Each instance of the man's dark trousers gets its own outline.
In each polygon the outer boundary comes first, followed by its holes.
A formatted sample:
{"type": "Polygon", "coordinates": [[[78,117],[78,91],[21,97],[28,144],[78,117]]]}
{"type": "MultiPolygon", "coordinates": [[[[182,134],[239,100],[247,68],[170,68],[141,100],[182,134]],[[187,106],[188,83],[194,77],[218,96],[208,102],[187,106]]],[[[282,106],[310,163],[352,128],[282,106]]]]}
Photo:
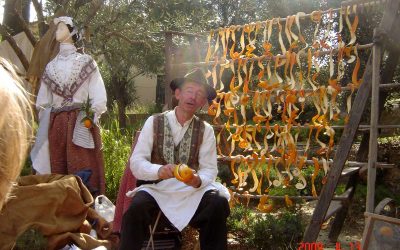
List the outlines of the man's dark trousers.
{"type": "MultiPolygon", "coordinates": [[[[227,233],[226,220],[229,215],[230,211],[228,202],[226,198],[220,195],[218,191],[210,190],[204,194],[198,207],[194,215],[189,224],[191,226],[198,229],[200,233],[200,246],[202,250],[222,250],[227,249],[227,233]]],[[[141,250],[144,240],[148,239],[148,227],[154,220],[153,216],[157,213],[159,207],[153,197],[145,191],[138,191],[135,195],[129,208],[124,214],[122,222],[120,250],[141,250]]]]}

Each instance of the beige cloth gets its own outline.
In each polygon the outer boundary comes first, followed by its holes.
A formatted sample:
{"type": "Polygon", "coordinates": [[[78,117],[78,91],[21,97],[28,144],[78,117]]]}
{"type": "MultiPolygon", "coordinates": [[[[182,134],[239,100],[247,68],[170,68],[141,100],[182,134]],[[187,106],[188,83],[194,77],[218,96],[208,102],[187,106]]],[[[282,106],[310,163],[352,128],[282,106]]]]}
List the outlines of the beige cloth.
{"type": "MultiPolygon", "coordinates": [[[[13,64],[14,68],[18,73],[22,75],[26,74],[26,71],[19,58],[12,47],[11,46],[8,42],[9,41],[2,41],[0,44],[0,57],[1,57],[7,60],[11,63],[13,64]]],[[[20,49],[28,61],[30,61],[32,56],[34,47],[27,37],[25,33],[26,32],[21,32],[14,36],[13,37],[13,38],[20,49]]]]}
{"type": "Polygon", "coordinates": [[[94,202],[93,198],[81,181],[80,178],[72,175],[37,175],[21,177],[13,192],[12,197],[4,207],[0,214],[0,249],[12,249],[18,236],[30,228],[38,229],[44,236],[48,238],[48,245],[46,249],[59,249],[69,242],[73,242],[83,249],[92,249],[99,246],[108,244],[108,241],[99,241],[87,235],[77,232],[85,220],[88,214],[89,207],[94,202]]]}

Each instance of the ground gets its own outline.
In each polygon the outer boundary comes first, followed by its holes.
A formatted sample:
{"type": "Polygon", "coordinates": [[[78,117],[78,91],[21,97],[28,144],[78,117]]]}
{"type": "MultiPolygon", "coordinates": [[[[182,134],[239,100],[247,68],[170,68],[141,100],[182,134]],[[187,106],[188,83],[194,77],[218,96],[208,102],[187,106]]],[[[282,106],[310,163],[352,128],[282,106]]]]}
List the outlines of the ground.
{"type": "MultiPolygon", "coordinates": [[[[336,246],[340,246],[342,250],[353,249],[358,249],[355,247],[351,249],[351,245],[356,246],[357,244],[361,244],[363,230],[364,228],[364,219],[363,212],[358,211],[361,204],[357,202],[351,206],[349,212],[349,216],[347,217],[340,234],[337,242],[331,242],[328,237],[333,219],[333,218],[327,223],[327,227],[321,230],[318,238],[316,242],[321,242],[324,250],[330,250],[328,249],[337,250],[336,246]]],[[[311,220],[312,213],[314,209],[315,201],[306,205],[303,210],[307,221],[311,220]]]]}
{"type": "MultiPolygon", "coordinates": [[[[338,249],[345,250],[354,250],[358,249],[356,246],[361,244],[363,229],[364,231],[364,218],[363,214],[365,210],[365,199],[354,197],[353,203],[350,207],[348,216],[344,224],[340,235],[337,242],[331,242],[328,237],[331,225],[333,221],[333,216],[331,219],[321,231],[317,240],[316,243],[322,245],[324,250],[334,250],[338,249]],[[353,248],[351,247],[353,244],[353,248]]],[[[308,224],[310,220],[316,204],[313,200],[312,202],[308,202],[302,205],[302,214],[304,218],[304,222],[308,224]]],[[[228,236],[229,250],[256,250],[247,246],[240,245],[236,240],[235,241],[233,236],[228,236]]],[[[307,250],[307,247],[302,249],[307,250]]]]}

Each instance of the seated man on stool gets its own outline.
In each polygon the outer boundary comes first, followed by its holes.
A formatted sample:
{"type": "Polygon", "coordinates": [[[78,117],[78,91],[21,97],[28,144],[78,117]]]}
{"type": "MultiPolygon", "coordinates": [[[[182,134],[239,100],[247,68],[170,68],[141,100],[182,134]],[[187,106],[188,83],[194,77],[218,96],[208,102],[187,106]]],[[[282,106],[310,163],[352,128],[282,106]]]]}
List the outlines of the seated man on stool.
{"type": "Polygon", "coordinates": [[[226,220],[230,212],[228,203],[229,193],[225,187],[219,183],[215,182],[218,172],[217,163],[216,142],[212,126],[194,115],[197,110],[216,97],[216,92],[207,82],[201,69],[196,68],[182,78],[175,79],[169,84],[178,102],[177,107],[173,110],[151,116],[145,123],[139,137],[138,142],[130,159],[130,167],[133,174],[142,183],[136,189],[126,194],[133,196],[131,205],[124,215],[122,222],[120,249],[141,249],[144,240],[148,239],[149,226],[154,219],[155,212],[159,208],[173,225],[180,231],[189,224],[200,231],[200,246],[202,250],[222,250],[227,248],[227,235],[226,220]],[[185,182],[174,178],[174,170],[175,164],[186,164],[192,169],[194,176],[185,182]]]}

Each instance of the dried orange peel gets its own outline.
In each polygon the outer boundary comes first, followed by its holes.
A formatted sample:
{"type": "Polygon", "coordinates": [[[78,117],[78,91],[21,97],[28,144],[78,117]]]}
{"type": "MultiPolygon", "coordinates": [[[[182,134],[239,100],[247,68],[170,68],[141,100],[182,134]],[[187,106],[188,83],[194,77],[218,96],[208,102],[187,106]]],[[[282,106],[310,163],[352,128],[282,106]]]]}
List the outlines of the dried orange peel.
{"type": "Polygon", "coordinates": [[[176,179],[183,182],[187,182],[191,180],[193,178],[194,174],[193,170],[188,166],[185,164],[177,164],[179,165],[175,165],[175,167],[173,173],[176,179]]]}

